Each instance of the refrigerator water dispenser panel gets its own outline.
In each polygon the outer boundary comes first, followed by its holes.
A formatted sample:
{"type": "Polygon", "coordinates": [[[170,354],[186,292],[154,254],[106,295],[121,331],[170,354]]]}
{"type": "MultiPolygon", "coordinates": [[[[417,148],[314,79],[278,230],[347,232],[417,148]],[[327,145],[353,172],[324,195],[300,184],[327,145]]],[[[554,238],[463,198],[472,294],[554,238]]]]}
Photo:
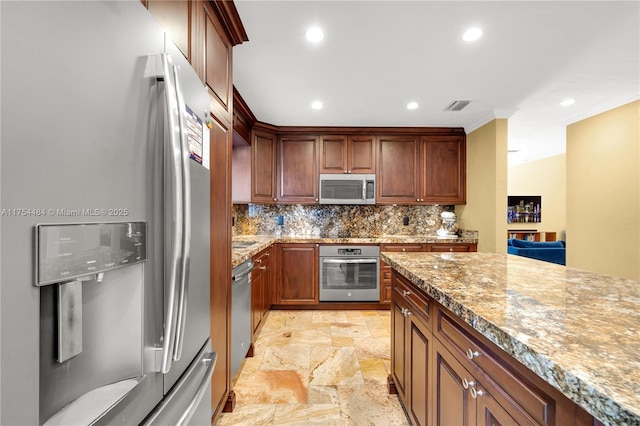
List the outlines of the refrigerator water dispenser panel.
{"type": "Polygon", "coordinates": [[[61,224],[42,224],[36,226],[36,262],[35,285],[40,286],[74,280],[80,277],[100,273],[144,261],[147,257],[147,226],[146,222],[116,222],[110,223],[61,224]]]}

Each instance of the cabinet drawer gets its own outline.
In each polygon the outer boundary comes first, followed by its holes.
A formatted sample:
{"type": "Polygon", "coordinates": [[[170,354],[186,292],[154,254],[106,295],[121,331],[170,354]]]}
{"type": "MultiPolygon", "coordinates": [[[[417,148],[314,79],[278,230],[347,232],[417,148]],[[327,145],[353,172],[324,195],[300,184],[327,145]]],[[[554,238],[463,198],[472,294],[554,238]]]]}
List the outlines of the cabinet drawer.
{"type": "Polygon", "coordinates": [[[451,244],[440,243],[436,244],[429,244],[426,251],[435,252],[475,252],[476,250],[473,244],[465,244],[461,243],[451,244]]]}
{"type": "Polygon", "coordinates": [[[430,326],[430,306],[429,299],[416,286],[401,275],[396,273],[397,274],[393,274],[393,292],[399,297],[408,303],[410,307],[416,310],[416,312],[411,312],[421,317],[430,326]]]}
{"type": "Polygon", "coordinates": [[[380,251],[385,252],[383,251],[394,252],[419,252],[424,251],[424,244],[413,243],[415,244],[380,244],[380,251]]]}
{"type": "Polygon", "coordinates": [[[257,254],[253,256],[253,262],[259,264],[255,266],[257,266],[268,263],[270,258],[270,247],[268,247],[257,254]]]}
{"type": "Polygon", "coordinates": [[[457,321],[445,310],[438,308],[435,330],[436,337],[451,350],[454,355],[463,360],[470,368],[474,368],[504,389],[508,391],[509,396],[503,395],[502,397],[512,399],[537,422],[544,425],[553,424],[555,417],[555,403],[554,399],[521,374],[517,370],[511,363],[517,363],[510,355],[501,353],[501,349],[494,350],[481,343],[478,337],[474,336],[472,330],[468,330],[457,321]]]}

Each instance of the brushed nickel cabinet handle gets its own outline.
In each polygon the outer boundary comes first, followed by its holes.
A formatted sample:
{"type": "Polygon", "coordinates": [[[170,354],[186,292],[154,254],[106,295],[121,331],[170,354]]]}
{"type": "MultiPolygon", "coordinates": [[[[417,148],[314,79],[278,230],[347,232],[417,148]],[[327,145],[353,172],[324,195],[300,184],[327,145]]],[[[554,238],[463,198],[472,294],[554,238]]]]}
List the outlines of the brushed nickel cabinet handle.
{"type": "Polygon", "coordinates": [[[471,389],[470,387],[470,391],[472,398],[476,399],[478,397],[484,395],[484,391],[480,390],[476,390],[473,386],[471,389]]]}
{"type": "Polygon", "coordinates": [[[470,347],[466,352],[467,357],[471,360],[480,356],[480,353],[477,351],[473,351],[470,347]]]}

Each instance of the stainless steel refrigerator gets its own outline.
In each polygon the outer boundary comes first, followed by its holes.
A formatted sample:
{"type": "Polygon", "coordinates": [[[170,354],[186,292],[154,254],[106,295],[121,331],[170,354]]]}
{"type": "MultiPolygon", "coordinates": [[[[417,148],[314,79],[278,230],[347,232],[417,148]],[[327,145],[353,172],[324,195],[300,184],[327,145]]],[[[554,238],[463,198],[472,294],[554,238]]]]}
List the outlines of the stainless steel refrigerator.
{"type": "Polygon", "coordinates": [[[209,281],[209,238],[208,93],[187,61],[139,1],[0,1],[1,84],[0,159],[0,425],[82,424],[211,424],[210,379],[215,363],[215,348],[210,348],[209,281]]]}

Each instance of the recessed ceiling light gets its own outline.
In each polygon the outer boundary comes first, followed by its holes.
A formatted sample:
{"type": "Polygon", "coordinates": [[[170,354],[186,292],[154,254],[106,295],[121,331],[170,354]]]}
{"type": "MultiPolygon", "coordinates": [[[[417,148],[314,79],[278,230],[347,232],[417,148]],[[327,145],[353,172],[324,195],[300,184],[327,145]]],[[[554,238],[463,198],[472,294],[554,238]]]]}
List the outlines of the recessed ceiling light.
{"type": "Polygon", "coordinates": [[[406,109],[412,110],[417,109],[419,106],[420,105],[416,102],[409,102],[406,107],[408,108],[406,109]]]}
{"type": "Polygon", "coordinates": [[[561,106],[569,106],[575,103],[575,99],[569,98],[567,99],[565,99],[562,101],[560,103],[561,106]]]}
{"type": "Polygon", "coordinates": [[[321,101],[313,101],[311,105],[312,109],[319,110],[323,108],[323,105],[321,101]]]}
{"type": "Polygon", "coordinates": [[[317,43],[321,41],[324,37],[324,33],[323,32],[320,28],[316,27],[311,27],[313,28],[308,29],[306,33],[306,39],[310,42],[317,43]]]}
{"type": "Polygon", "coordinates": [[[481,37],[483,33],[481,29],[476,27],[475,27],[468,29],[463,35],[463,40],[469,42],[477,40],[481,37]]]}

